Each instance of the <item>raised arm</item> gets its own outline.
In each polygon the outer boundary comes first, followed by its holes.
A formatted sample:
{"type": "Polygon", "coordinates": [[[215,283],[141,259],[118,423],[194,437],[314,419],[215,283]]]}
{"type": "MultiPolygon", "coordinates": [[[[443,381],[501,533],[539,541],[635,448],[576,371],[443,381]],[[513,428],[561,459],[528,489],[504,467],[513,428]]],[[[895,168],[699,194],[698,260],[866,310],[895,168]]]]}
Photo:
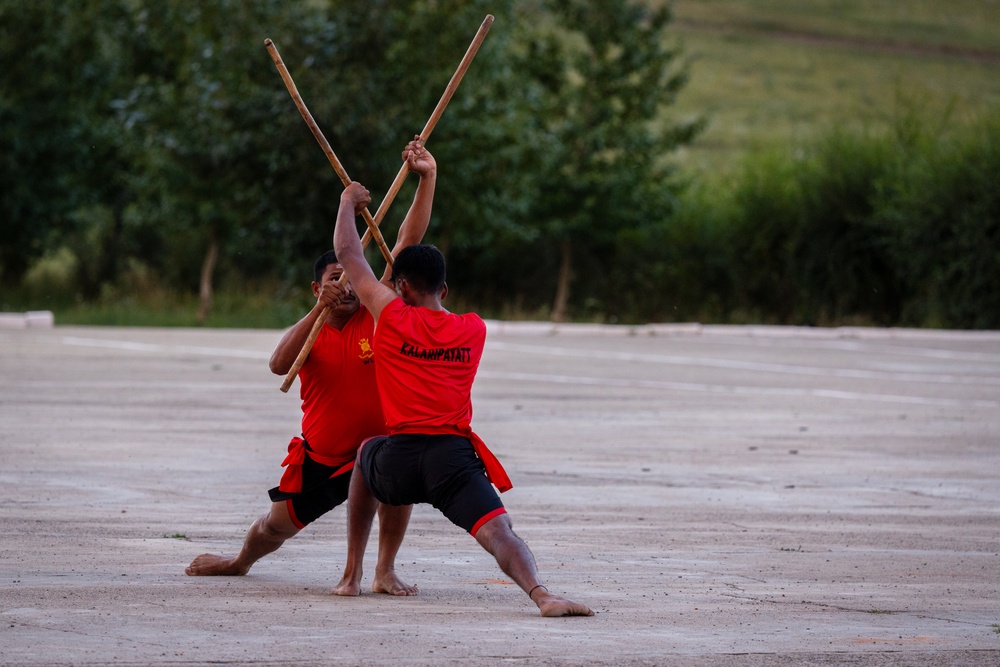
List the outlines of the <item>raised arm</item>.
{"type": "MultiPolygon", "coordinates": [[[[405,248],[421,242],[428,227],[430,220],[437,175],[437,167],[435,157],[423,146],[418,134],[406,147],[402,153],[402,157],[411,172],[417,173],[420,178],[412,204],[400,227],[395,244],[391,252],[393,259],[405,248]]],[[[382,282],[388,286],[392,268],[387,265],[382,277],[382,282]]]]}
{"type": "Polygon", "coordinates": [[[358,182],[351,182],[342,193],[333,239],[334,250],[340,263],[346,273],[354,291],[376,320],[385,306],[397,297],[395,291],[377,279],[365,257],[355,220],[357,216],[371,200],[368,190],[358,182]]]}

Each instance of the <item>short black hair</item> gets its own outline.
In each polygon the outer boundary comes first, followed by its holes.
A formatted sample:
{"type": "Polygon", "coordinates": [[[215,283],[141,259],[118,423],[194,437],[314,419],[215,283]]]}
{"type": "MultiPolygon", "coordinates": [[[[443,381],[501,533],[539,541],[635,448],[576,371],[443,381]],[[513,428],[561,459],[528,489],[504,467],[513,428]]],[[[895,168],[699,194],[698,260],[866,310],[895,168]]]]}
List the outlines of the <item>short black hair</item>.
{"type": "Polygon", "coordinates": [[[412,287],[419,292],[426,294],[435,294],[441,291],[444,287],[446,279],[446,266],[444,256],[436,246],[429,244],[418,244],[404,248],[394,260],[391,280],[395,281],[400,278],[405,278],[412,287]]]}
{"type": "Polygon", "coordinates": [[[314,265],[314,279],[316,283],[321,283],[326,269],[330,264],[334,264],[338,262],[335,252],[332,250],[328,250],[317,259],[314,265]]]}

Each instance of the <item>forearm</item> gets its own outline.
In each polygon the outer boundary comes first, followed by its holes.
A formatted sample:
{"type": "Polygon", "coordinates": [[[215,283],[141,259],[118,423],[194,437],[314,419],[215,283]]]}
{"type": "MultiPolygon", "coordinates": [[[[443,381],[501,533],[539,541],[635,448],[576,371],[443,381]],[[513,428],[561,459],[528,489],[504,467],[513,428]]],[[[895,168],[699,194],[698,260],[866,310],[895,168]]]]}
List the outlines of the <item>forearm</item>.
{"type": "Polygon", "coordinates": [[[367,263],[356,226],[356,216],[351,204],[343,200],[338,210],[333,239],[333,247],[338,259],[349,279],[354,279],[364,269],[369,271],[371,270],[367,263]]]}
{"type": "Polygon", "coordinates": [[[290,370],[302,348],[323,308],[322,304],[317,302],[311,310],[298,322],[289,329],[282,337],[271,356],[269,363],[270,371],[277,375],[285,375],[290,370]]]}
{"type": "Polygon", "coordinates": [[[407,246],[417,244],[421,242],[428,228],[431,216],[434,195],[436,184],[436,170],[421,177],[411,206],[400,227],[394,251],[394,255],[407,246]]]}
{"type": "Polygon", "coordinates": [[[370,200],[369,192],[360,183],[354,182],[349,184],[342,195],[334,232],[333,245],[339,261],[359,299],[377,321],[381,311],[395,296],[395,291],[379,282],[366,260],[355,222],[356,216],[370,200]]]}
{"type": "MultiPolygon", "coordinates": [[[[400,226],[395,244],[390,255],[394,258],[406,247],[421,243],[429,226],[431,216],[437,176],[435,169],[429,173],[421,176],[412,204],[409,210],[400,226]]],[[[391,268],[387,265],[382,281],[387,281],[391,274],[391,268]]]]}

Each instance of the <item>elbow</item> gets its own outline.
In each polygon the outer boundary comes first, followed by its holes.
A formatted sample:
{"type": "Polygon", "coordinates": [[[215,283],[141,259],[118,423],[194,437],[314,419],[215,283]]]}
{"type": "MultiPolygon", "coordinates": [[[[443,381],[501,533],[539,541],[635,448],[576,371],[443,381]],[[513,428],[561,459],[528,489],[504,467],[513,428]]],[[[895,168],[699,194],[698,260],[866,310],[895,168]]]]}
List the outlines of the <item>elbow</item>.
{"type": "Polygon", "coordinates": [[[364,256],[360,242],[357,238],[351,239],[338,239],[334,238],[333,248],[339,262],[349,274],[351,272],[349,267],[356,268],[359,266],[360,262],[364,262],[364,256]]]}
{"type": "Polygon", "coordinates": [[[339,224],[332,239],[333,249],[339,262],[343,256],[349,256],[356,245],[360,247],[360,241],[355,230],[349,230],[350,233],[339,233],[344,230],[339,229],[339,224]],[[353,233],[353,239],[350,234],[353,233]]]}
{"type": "Polygon", "coordinates": [[[333,249],[335,254],[339,261],[342,256],[347,254],[350,245],[346,243],[334,236],[333,243],[333,249]]]}
{"type": "Polygon", "coordinates": [[[282,376],[286,374],[290,368],[291,364],[284,363],[282,359],[276,354],[269,359],[269,369],[273,374],[282,376]]]}

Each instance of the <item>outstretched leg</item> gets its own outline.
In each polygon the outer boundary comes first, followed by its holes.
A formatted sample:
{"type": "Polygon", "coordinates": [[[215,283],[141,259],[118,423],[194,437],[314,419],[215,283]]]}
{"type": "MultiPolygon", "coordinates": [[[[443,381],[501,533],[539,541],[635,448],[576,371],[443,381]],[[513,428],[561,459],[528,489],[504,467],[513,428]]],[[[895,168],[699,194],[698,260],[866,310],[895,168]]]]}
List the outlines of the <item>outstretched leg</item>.
{"type": "Polygon", "coordinates": [[[356,596],[360,594],[361,582],[363,572],[362,563],[378,503],[368,488],[359,466],[356,464],[351,478],[347,506],[347,556],[343,578],[331,592],[336,595],[347,596],[356,596]]]}
{"type": "Polygon", "coordinates": [[[185,570],[186,574],[193,576],[238,576],[245,575],[254,563],[264,556],[275,551],[288,539],[297,534],[300,530],[292,520],[288,512],[286,501],[280,501],[272,504],[270,511],[256,520],[249,529],[241,550],[236,557],[230,558],[214,554],[204,554],[197,556],[185,570]]]}
{"type": "Polygon", "coordinates": [[[379,504],[378,510],[379,518],[379,539],[378,558],[372,588],[373,592],[399,596],[409,596],[418,594],[418,586],[405,584],[395,573],[395,560],[404,537],[412,510],[412,505],[395,506],[379,504]]]}
{"type": "Polygon", "coordinates": [[[524,541],[513,532],[511,521],[508,514],[501,514],[488,521],[478,531],[475,536],[480,545],[495,557],[500,568],[518,584],[529,596],[539,609],[542,616],[593,616],[593,611],[587,606],[550,593],[540,582],[534,557],[524,541]]]}

